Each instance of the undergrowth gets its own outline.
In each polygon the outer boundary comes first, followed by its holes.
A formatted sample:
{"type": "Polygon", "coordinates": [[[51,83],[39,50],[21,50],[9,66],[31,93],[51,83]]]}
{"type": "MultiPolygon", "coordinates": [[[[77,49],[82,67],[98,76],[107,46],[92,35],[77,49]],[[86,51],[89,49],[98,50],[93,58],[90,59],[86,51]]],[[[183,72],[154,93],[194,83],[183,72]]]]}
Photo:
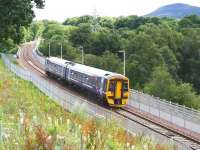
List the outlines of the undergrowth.
{"type": "Polygon", "coordinates": [[[94,150],[121,150],[125,149],[127,150],[131,149],[138,150],[167,150],[176,149],[170,144],[156,144],[153,139],[153,138],[142,135],[135,135],[127,133],[126,131],[116,126],[115,121],[106,122],[102,120],[88,117],[87,115],[83,113],[84,109],[84,105],[74,107],[74,110],[71,114],[58,105],[51,99],[45,95],[29,82],[20,79],[8,71],[0,60],[0,128],[1,134],[0,145],[1,149],[9,150],[61,150],[83,150],[87,149],[94,150]]]}

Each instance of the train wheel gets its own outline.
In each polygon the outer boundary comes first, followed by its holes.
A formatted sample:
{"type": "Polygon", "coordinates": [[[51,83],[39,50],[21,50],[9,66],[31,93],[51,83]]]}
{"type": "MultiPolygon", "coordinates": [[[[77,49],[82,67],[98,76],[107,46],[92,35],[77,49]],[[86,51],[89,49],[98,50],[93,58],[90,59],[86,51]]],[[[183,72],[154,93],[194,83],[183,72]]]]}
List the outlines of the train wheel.
{"type": "Polygon", "coordinates": [[[102,106],[108,106],[106,100],[104,98],[100,98],[99,96],[99,101],[102,106]]]}
{"type": "Polygon", "coordinates": [[[50,76],[50,72],[46,71],[46,75],[49,76],[50,76]]]}

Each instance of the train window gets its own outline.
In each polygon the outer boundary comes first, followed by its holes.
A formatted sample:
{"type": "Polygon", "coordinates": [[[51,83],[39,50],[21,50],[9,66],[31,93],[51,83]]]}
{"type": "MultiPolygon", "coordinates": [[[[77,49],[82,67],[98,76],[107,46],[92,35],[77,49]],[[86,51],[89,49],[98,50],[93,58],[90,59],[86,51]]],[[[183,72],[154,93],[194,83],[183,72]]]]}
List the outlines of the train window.
{"type": "Polygon", "coordinates": [[[96,85],[96,87],[100,88],[100,82],[101,82],[100,78],[97,77],[95,81],[96,85]]]}
{"type": "Polygon", "coordinates": [[[77,74],[77,80],[81,79],[80,78],[80,74],[78,72],[77,74]]]}
{"type": "Polygon", "coordinates": [[[111,79],[109,87],[109,91],[114,92],[115,86],[115,81],[112,81],[111,79]]]}
{"type": "Polygon", "coordinates": [[[82,78],[82,74],[80,72],[79,76],[79,80],[80,82],[82,78]]]}
{"type": "Polygon", "coordinates": [[[91,86],[94,86],[94,81],[95,80],[91,79],[91,86]]]}
{"type": "Polygon", "coordinates": [[[85,84],[86,81],[86,77],[87,76],[83,75],[83,79],[82,79],[85,84]]]}
{"type": "Polygon", "coordinates": [[[72,70],[70,73],[70,77],[73,78],[73,76],[74,72],[72,70]]]}
{"type": "Polygon", "coordinates": [[[106,90],[107,86],[107,79],[104,79],[103,86],[103,91],[106,92],[107,88],[106,90]]]}
{"type": "Polygon", "coordinates": [[[88,82],[91,87],[92,85],[92,80],[93,79],[89,78],[88,82]]]}
{"type": "Polygon", "coordinates": [[[82,74],[78,73],[78,80],[81,81],[81,75],[82,74]]]}
{"type": "Polygon", "coordinates": [[[76,73],[74,71],[73,78],[76,79],[76,73]]]}
{"type": "Polygon", "coordinates": [[[85,75],[83,73],[81,76],[81,81],[84,82],[86,81],[84,81],[85,79],[85,75]]]}
{"type": "Polygon", "coordinates": [[[80,73],[76,72],[76,77],[77,81],[79,78],[79,74],[80,73]]]}
{"type": "Polygon", "coordinates": [[[87,79],[87,84],[90,85],[90,81],[89,77],[85,78],[87,79]]]}
{"type": "Polygon", "coordinates": [[[123,83],[123,91],[128,91],[128,83],[129,82],[125,81],[123,83]]]}
{"type": "Polygon", "coordinates": [[[91,79],[91,85],[94,86],[95,84],[94,79],[91,79]]]}
{"type": "Polygon", "coordinates": [[[87,85],[88,81],[88,78],[86,74],[85,78],[85,82],[87,85]]]}

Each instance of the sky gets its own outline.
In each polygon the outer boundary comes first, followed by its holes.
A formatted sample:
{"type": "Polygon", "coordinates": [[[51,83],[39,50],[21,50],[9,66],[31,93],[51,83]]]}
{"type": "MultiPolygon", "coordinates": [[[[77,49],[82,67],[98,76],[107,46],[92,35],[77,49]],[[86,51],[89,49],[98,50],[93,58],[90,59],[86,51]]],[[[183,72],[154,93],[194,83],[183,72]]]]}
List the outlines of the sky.
{"type": "Polygon", "coordinates": [[[147,14],[160,7],[164,5],[175,3],[183,3],[195,6],[199,6],[200,8],[200,1],[198,0],[45,0],[45,8],[41,10],[37,9],[33,9],[35,10],[36,17],[35,20],[42,20],[44,19],[53,20],[57,21],[62,22],[67,18],[85,15],[94,15],[96,11],[98,16],[121,16],[136,15],[141,16],[147,14]]]}

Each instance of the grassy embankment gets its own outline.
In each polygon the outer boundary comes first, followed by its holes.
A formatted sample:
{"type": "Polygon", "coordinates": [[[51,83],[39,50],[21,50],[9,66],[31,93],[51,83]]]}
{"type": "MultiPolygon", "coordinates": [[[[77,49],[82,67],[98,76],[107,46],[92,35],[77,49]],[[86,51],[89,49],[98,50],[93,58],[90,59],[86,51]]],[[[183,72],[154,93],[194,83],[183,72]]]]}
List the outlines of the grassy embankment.
{"type": "Polygon", "coordinates": [[[113,121],[108,124],[102,121],[93,118],[89,118],[80,111],[83,109],[77,109],[72,113],[67,112],[42,93],[29,82],[20,79],[8,71],[3,64],[2,60],[0,60],[0,127],[2,138],[0,142],[0,147],[3,149],[10,149],[14,150],[23,149],[29,150],[36,149],[64,149],[68,150],[87,149],[93,149],[97,150],[110,149],[116,150],[127,149],[149,149],[164,150],[173,149],[171,145],[163,144],[164,145],[157,144],[151,139],[142,135],[133,136],[126,133],[123,129],[117,127],[113,121]]]}

